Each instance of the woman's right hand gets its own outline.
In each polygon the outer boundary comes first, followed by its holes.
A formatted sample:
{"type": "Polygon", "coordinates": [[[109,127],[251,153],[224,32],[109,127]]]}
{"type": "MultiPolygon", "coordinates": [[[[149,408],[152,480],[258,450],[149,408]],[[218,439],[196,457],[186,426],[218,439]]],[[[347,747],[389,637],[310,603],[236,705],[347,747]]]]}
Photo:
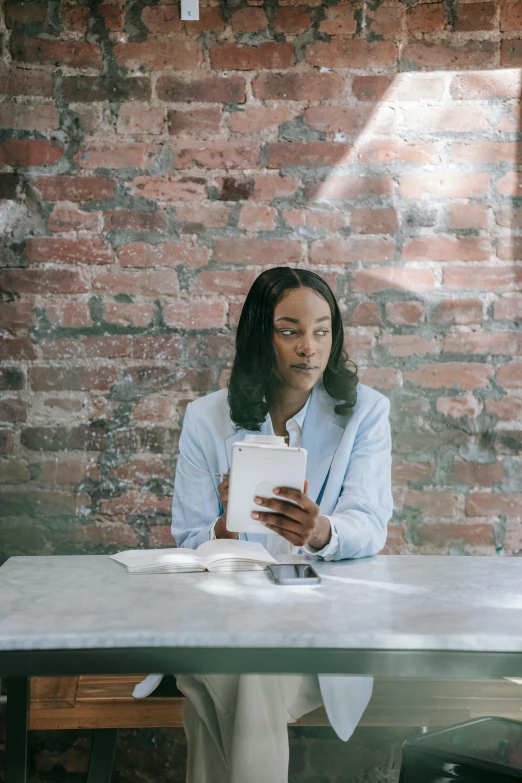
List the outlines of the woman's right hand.
{"type": "Polygon", "coordinates": [[[238,533],[228,531],[226,527],[226,519],[228,498],[229,482],[229,477],[226,477],[218,486],[218,490],[221,503],[224,509],[223,513],[219,518],[215,526],[214,530],[216,538],[238,539],[238,533]]]}

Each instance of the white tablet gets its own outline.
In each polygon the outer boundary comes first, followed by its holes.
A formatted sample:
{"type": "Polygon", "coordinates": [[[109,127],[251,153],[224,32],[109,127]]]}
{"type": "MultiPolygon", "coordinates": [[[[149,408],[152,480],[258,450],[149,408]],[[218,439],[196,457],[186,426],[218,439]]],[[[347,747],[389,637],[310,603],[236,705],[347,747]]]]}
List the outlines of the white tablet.
{"type": "Polygon", "coordinates": [[[250,516],[252,511],[271,511],[268,508],[254,504],[255,495],[278,498],[272,491],[275,486],[286,486],[303,491],[305,478],[307,455],[306,449],[253,442],[243,442],[234,443],[232,448],[229,491],[226,526],[229,531],[233,532],[270,534],[274,532],[250,516]]]}

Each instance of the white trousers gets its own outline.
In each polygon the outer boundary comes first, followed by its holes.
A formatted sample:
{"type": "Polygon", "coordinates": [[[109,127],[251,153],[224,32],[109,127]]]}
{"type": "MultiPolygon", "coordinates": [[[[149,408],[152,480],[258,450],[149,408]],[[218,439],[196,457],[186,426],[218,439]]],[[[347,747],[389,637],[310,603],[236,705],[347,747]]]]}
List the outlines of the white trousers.
{"type": "Polygon", "coordinates": [[[244,674],[240,675],[176,675],[177,686],[186,696],[183,708],[183,720],[188,743],[187,783],[288,783],[289,747],[287,725],[323,703],[317,675],[268,675],[244,674]]]}

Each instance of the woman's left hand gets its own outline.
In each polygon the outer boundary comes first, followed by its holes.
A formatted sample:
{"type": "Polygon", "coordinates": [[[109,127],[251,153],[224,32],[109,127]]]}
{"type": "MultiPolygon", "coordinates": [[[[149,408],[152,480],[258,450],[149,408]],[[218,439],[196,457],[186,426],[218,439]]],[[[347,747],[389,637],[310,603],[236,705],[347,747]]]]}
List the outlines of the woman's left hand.
{"type": "Polygon", "coordinates": [[[256,504],[272,509],[271,512],[260,511],[252,513],[252,517],[263,523],[266,527],[282,536],[295,546],[303,547],[306,543],[317,549],[321,549],[329,542],[331,535],[331,528],[328,518],[320,515],[319,506],[308,497],[308,481],[305,481],[304,491],[283,487],[278,487],[273,490],[281,499],[257,497],[253,498],[256,504]],[[297,504],[289,503],[285,499],[293,501],[297,504]]]}

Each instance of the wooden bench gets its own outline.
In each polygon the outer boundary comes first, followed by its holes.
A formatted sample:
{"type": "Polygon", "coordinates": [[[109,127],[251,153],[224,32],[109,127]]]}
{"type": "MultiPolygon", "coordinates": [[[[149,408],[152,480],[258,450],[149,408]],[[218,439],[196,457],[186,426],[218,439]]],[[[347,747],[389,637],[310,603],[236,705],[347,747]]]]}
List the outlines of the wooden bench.
{"type": "MultiPolygon", "coordinates": [[[[84,675],[75,677],[47,678],[31,678],[29,730],[93,729],[94,736],[88,775],[88,783],[109,783],[118,728],[153,728],[182,727],[183,695],[162,696],[159,688],[156,694],[141,700],[132,699],[132,689],[145,675],[103,676],[84,675]]],[[[492,715],[522,720],[522,679],[482,680],[452,680],[409,678],[377,678],[372,697],[359,725],[381,727],[430,728],[454,724],[472,718],[492,715]]],[[[304,716],[294,726],[329,726],[324,709],[320,708],[304,716]]]]}

